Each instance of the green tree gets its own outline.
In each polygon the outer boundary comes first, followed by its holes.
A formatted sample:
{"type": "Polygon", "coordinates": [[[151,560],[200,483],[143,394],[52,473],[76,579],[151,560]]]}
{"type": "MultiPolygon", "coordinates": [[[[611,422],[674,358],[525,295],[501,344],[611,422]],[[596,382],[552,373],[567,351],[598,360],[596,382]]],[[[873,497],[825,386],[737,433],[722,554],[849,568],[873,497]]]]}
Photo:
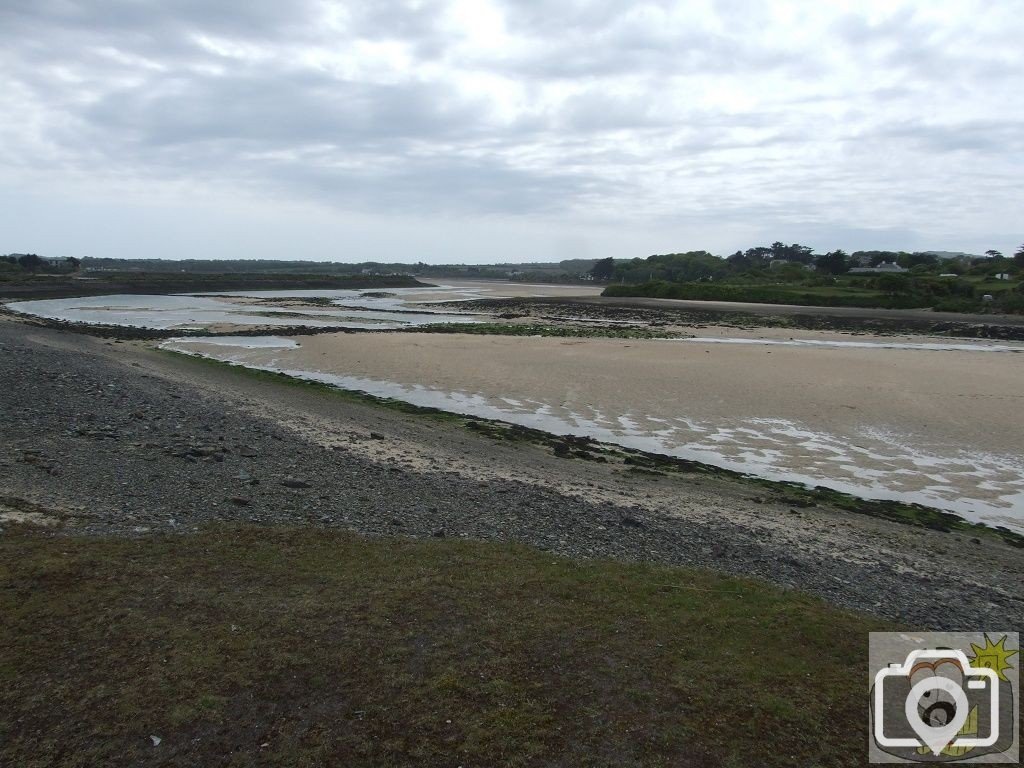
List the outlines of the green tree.
{"type": "Polygon", "coordinates": [[[849,269],[848,256],[843,250],[836,250],[816,258],[815,265],[818,270],[825,273],[833,275],[838,275],[846,273],[849,269]]]}
{"type": "Polygon", "coordinates": [[[615,270],[615,263],[612,257],[598,260],[591,269],[590,273],[596,280],[609,280],[614,276],[615,270]]]}
{"type": "Polygon", "coordinates": [[[1024,268],[1024,245],[1023,243],[1014,254],[1014,260],[1015,264],[1019,267],[1024,268]]]}
{"type": "Polygon", "coordinates": [[[35,254],[23,254],[18,259],[18,263],[24,268],[33,272],[36,272],[43,263],[43,259],[35,254]]]}
{"type": "Polygon", "coordinates": [[[904,292],[908,290],[910,286],[910,280],[906,275],[896,274],[882,274],[876,278],[875,284],[878,289],[891,295],[904,292]]]}

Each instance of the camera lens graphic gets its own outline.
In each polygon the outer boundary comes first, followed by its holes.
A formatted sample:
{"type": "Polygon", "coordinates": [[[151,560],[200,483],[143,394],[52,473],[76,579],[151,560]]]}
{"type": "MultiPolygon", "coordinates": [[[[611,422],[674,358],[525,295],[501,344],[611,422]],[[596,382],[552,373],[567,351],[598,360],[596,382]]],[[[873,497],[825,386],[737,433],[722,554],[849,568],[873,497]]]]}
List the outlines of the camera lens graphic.
{"type": "Polygon", "coordinates": [[[931,676],[923,678],[911,688],[905,703],[905,715],[909,724],[924,744],[937,754],[955,738],[967,719],[969,704],[962,687],[956,682],[948,678],[939,676],[931,676]]]}
{"type": "MultiPolygon", "coordinates": [[[[921,713],[921,718],[924,723],[930,726],[939,726],[944,725],[952,720],[956,711],[956,707],[952,702],[944,701],[937,701],[925,707],[921,713]]],[[[922,702],[919,702],[919,706],[925,704],[927,699],[931,696],[930,692],[924,694],[922,702]]]]}

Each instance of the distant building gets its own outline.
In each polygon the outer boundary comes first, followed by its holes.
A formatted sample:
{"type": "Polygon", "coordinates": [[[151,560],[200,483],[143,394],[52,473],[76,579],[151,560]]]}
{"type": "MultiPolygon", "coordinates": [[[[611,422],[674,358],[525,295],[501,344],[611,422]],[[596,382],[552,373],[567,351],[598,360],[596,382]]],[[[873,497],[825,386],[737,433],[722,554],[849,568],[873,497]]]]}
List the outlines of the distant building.
{"type": "Polygon", "coordinates": [[[909,272],[909,270],[900,266],[894,262],[883,262],[873,267],[863,267],[853,268],[849,270],[850,273],[859,274],[896,274],[909,272]]]}
{"type": "Polygon", "coordinates": [[[1007,281],[1011,279],[1011,275],[1008,273],[998,273],[993,276],[995,280],[1005,280],[1007,281]]]}

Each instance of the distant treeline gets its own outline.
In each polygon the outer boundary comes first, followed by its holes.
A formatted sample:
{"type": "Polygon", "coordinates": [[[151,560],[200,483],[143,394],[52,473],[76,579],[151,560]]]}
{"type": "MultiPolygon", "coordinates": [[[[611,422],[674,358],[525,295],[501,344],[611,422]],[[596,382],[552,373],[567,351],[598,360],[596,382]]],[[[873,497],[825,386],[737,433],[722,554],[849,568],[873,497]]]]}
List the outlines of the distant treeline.
{"type": "Polygon", "coordinates": [[[424,263],[372,262],[349,263],[293,260],[185,260],[86,258],[81,265],[86,272],[129,272],[215,274],[247,273],[254,274],[349,275],[402,275],[418,277],[451,278],[473,278],[549,282],[592,280],[590,272],[597,260],[570,260],[521,264],[465,265],[456,264],[432,265],[424,263]]]}
{"type": "Polygon", "coordinates": [[[1024,244],[1010,259],[997,251],[989,251],[983,256],[930,252],[861,251],[848,254],[840,250],[818,255],[801,244],[776,244],[739,251],[723,259],[704,251],[657,255],[642,259],[597,261],[592,271],[595,279],[613,283],[604,290],[605,296],[632,296],[826,306],[851,306],[893,308],[929,307],[946,311],[1024,313],[1024,244]]]}
{"type": "Polygon", "coordinates": [[[76,271],[80,265],[80,260],[75,257],[47,259],[33,253],[22,254],[14,253],[12,254],[0,255],[0,275],[15,272],[25,272],[34,274],[44,270],[49,273],[54,274],[70,273],[76,271]]]}
{"type": "Polygon", "coordinates": [[[610,282],[639,283],[660,280],[671,282],[682,282],[724,279],[735,276],[805,277],[808,271],[833,276],[848,274],[851,270],[875,268],[881,265],[892,265],[916,274],[949,274],[1018,272],[1024,269],[1024,244],[1011,259],[994,250],[987,251],[985,255],[957,254],[946,252],[858,251],[848,254],[841,249],[817,255],[809,246],[776,242],[769,246],[758,246],[722,258],[703,250],[650,256],[646,258],[620,259],[605,258],[595,263],[592,273],[596,279],[610,282]]]}

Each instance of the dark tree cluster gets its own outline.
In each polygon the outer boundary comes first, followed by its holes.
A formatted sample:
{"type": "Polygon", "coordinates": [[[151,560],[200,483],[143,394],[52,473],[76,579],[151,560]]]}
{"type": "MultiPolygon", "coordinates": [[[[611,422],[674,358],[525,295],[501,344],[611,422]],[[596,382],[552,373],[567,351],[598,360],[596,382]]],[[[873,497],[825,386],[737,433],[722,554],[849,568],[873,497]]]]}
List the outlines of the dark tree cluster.
{"type": "Polygon", "coordinates": [[[803,282],[846,275],[854,268],[876,268],[882,265],[894,265],[913,276],[949,274],[979,276],[1018,273],[1024,270],[1024,244],[1010,260],[995,250],[988,251],[985,256],[972,259],[962,257],[943,258],[935,253],[875,250],[847,253],[840,249],[817,255],[811,247],[776,242],[769,246],[759,246],[736,252],[724,258],[714,256],[706,251],[653,255],[645,259],[618,260],[607,258],[596,262],[589,273],[595,280],[621,283],[727,281],[740,277],[775,282],[803,282]]]}

